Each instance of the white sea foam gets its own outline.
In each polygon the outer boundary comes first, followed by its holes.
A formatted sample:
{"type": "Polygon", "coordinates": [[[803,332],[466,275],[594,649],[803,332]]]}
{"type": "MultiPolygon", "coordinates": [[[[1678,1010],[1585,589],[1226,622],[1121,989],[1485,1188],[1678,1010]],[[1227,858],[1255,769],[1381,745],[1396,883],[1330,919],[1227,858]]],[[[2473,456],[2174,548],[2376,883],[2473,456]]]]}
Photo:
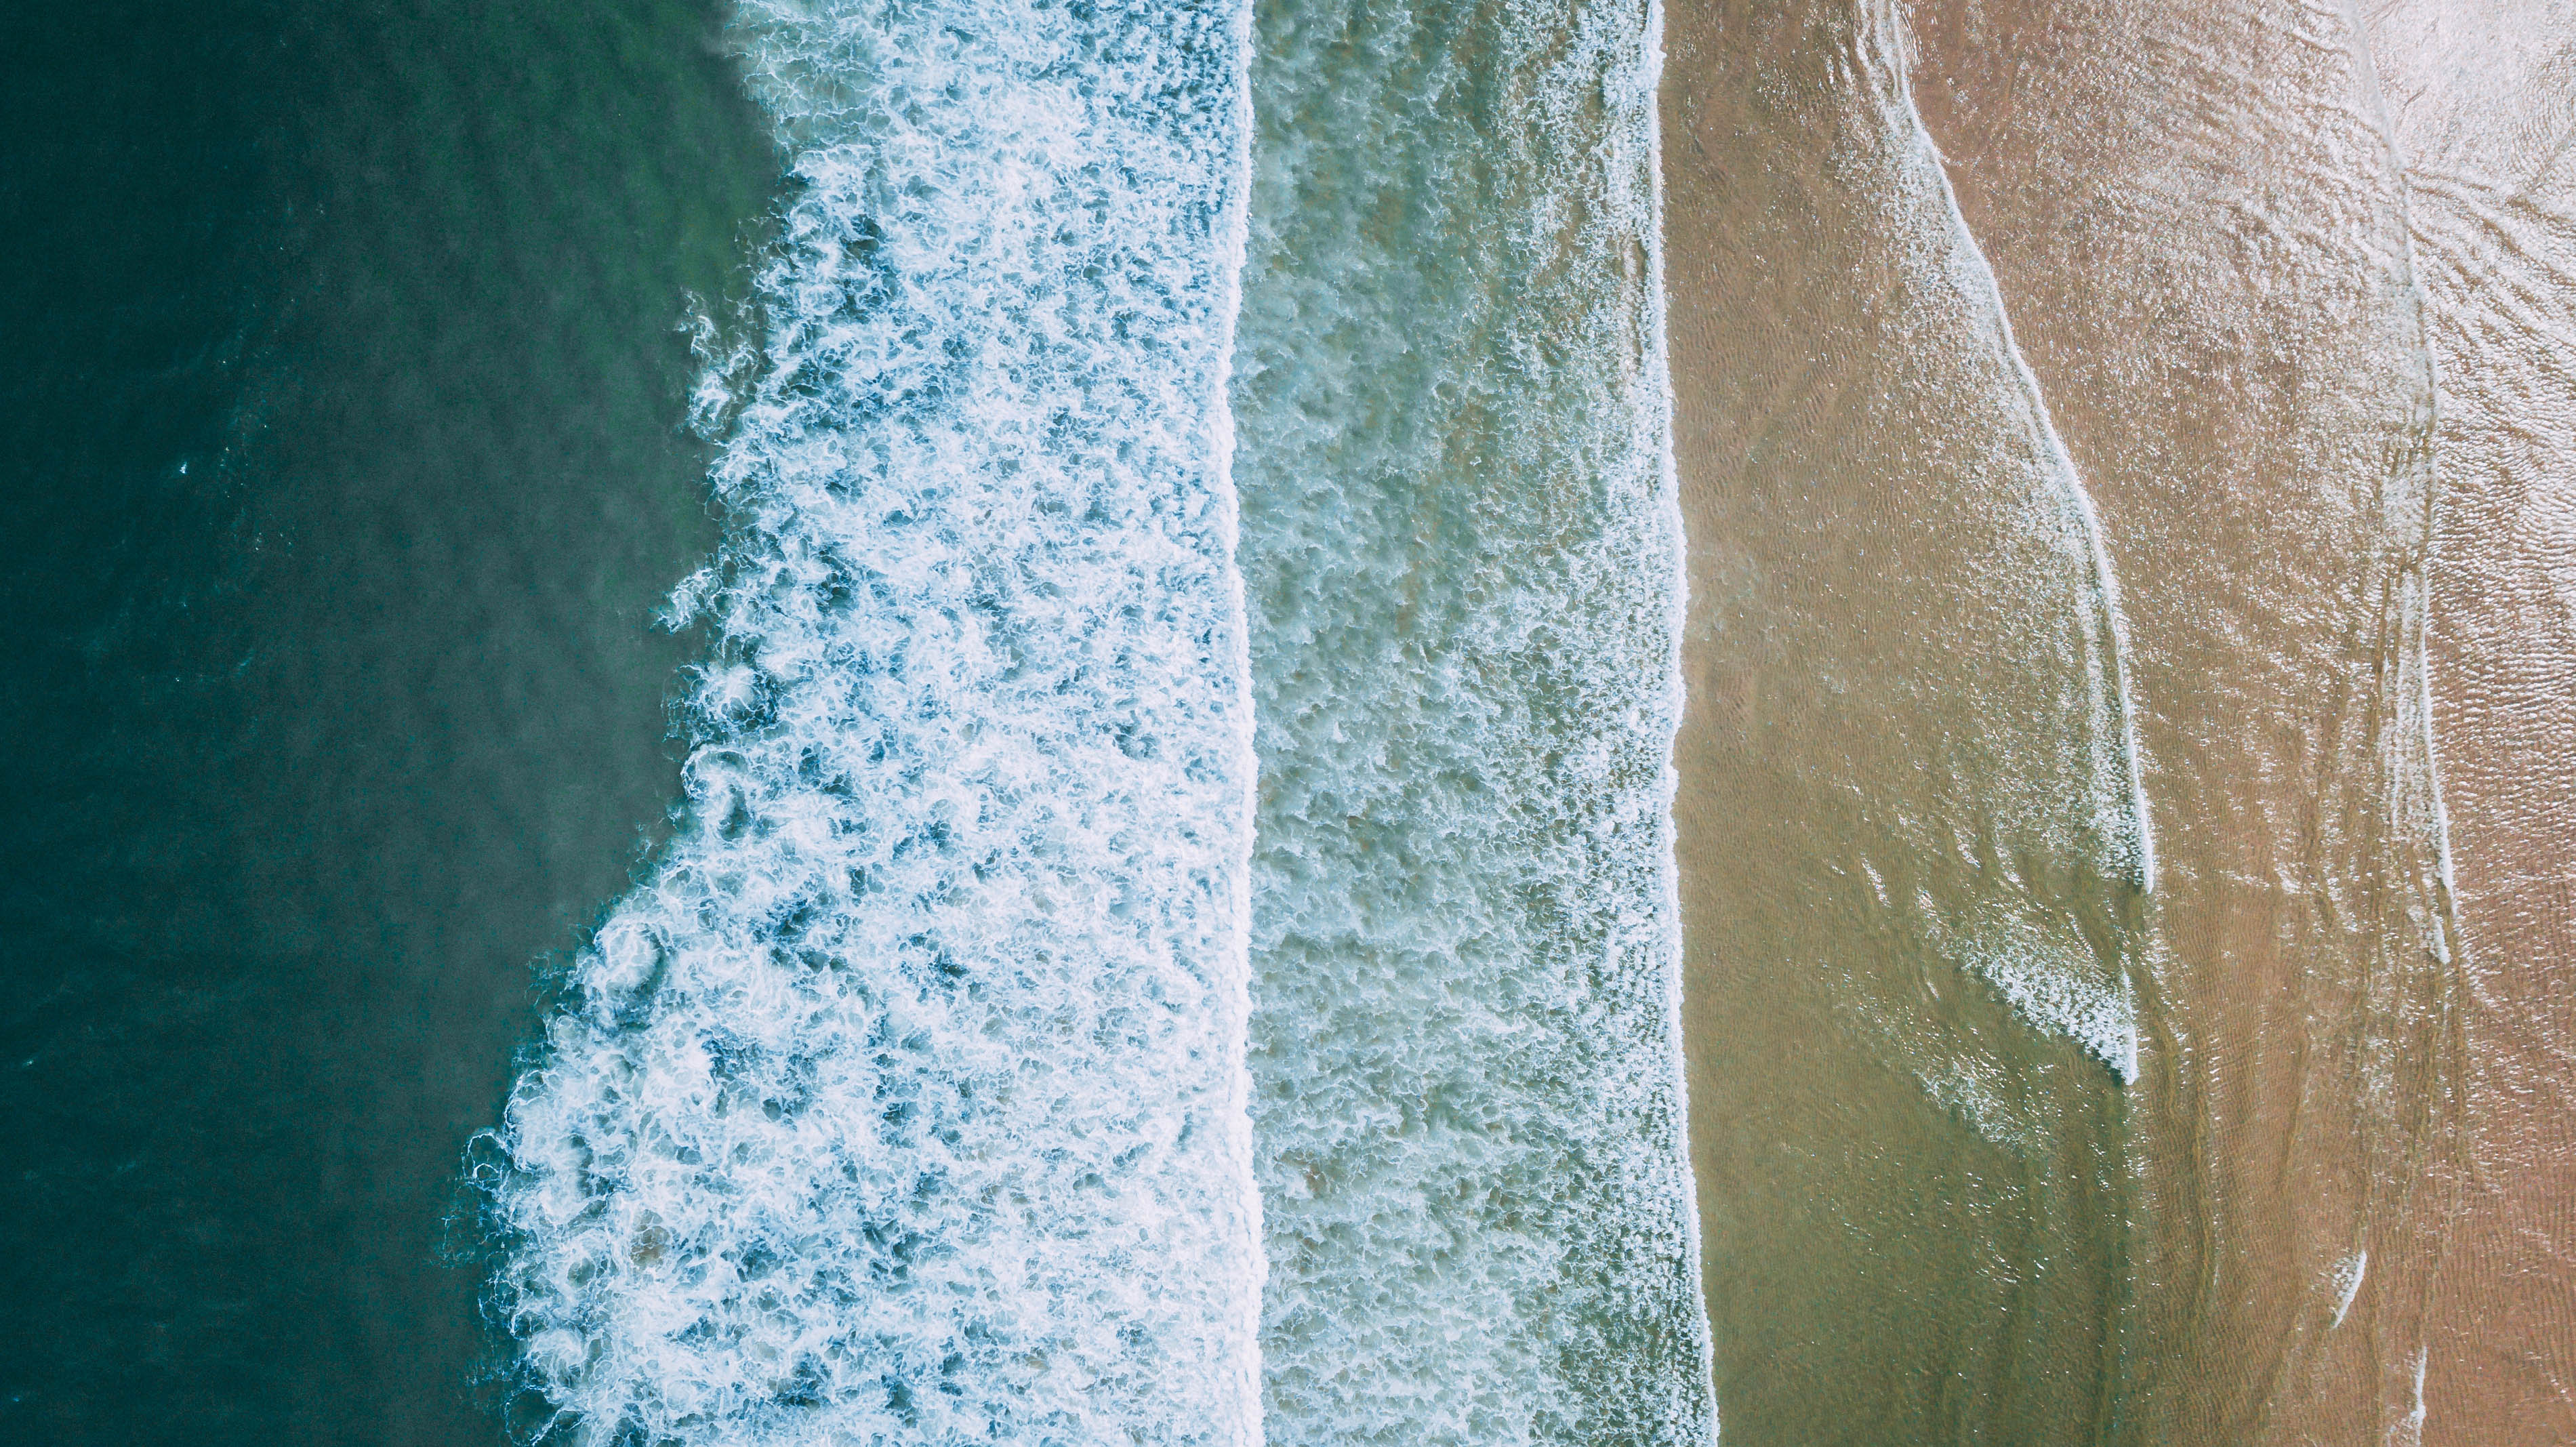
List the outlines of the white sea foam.
{"type": "Polygon", "coordinates": [[[2368,1250],[2359,1250],[2341,1264],[2336,1273],[2336,1306],[2329,1325],[2330,1329],[2340,1327],[2357,1297],[2365,1277],[2368,1260],[2368,1250]]]}
{"type": "Polygon", "coordinates": [[[1263,1334],[1268,1440],[1282,1444],[1705,1443],[1715,1431],[1678,1058],[1672,744],[1679,715],[1680,521],[1671,462],[1654,191],[1655,12],[1642,1],[1517,0],[1500,6],[1279,4],[1262,10],[1254,218],[1237,397],[1263,778],[1255,870],[1255,1109],[1271,1268],[1263,1334]]]}
{"type": "Polygon", "coordinates": [[[1258,1443],[1256,1317],[1261,1271],[1244,1068],[1251,725],[1225,383],[1243,235],[1248,8],[1023,0],[775,0],[741,14],[755,82],[793,152],[797,191],[760,290],[767,330],[739,399],[714,368],[700,402],[733,417],[714,483],[732,518],[718,563],[675,594],[674,611],[708,618],[717,642],[691,694],[686,824],[578,962],[567,1002],[511,1101],[487,1185],[512,1247],[496,1293],[568,1440],[736,1443],[1258,1443]]]}
{"type": "Polygon", "coordinates": [[[2033,927],[2025,917],[2004,916],[1989,934],[1959,949],[1956,954],[2031,1023],[2067,1036],[2108,1067],[2123,1084],[2134,1082],[2138,1074],[2138,1038],[2134,990],[2125,977],[2102,983],[2098,961],[2057,933],[2033,927]]]}

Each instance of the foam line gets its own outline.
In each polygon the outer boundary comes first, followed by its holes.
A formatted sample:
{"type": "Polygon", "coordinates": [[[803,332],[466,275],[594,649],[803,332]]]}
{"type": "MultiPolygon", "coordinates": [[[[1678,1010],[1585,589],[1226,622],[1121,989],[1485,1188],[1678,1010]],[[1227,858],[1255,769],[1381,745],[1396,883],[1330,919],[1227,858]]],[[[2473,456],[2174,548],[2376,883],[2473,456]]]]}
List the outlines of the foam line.
{"type": "Polygon", "coordinates": [[[1247,920],[1254,762],[1227,376],[1245,235],[1248,6],[971,0],[762,2],[739,12],[754,85],[792,151],[797,190],[759,289],[767,331],[741,396],[712,371],[701,401],[733,418],[713,479],[731,518],[718,561],[673,598],[715,636],[689,698],[686,823],[597,933],[493,1141],[492,1214],[512,1244],[494,1293],[557,1427],[596,1443],[1109,1442],[1254,1447],[1261,1439],[1255,1330],[1262,1270],[1246,1096],[1247,920]]]}
{"type": "Polygon", "coordinates": [[[1255,1116],[1270,1262],[1263,1321],[1268,1440],[1281,1444],[1707,1443],[1714,1421],[1679,1052],[1673,808],[1682,564],[1657,254],[1654,19],[1646,0],[1521,0],[1469,13],[1442,4],[1292,4],[1263,7],[1254,230],[1237,385],[1263,778],[1255,864],[1255,1116]]]}
{"type": "MultiPolygon", "coordinates": [[[[1678,827],[1674,811],[1680,783],[1674,748],[1687,707],[1687,675],[1683,658],[1690,603],[1688,529],[1681,504],[1674,426],[1676,403],[1671,377],[1665,234],[1666,195],[1660,103],[1645,106],[1650,219],[1644,235],[1648,270],[1647,325],[1651,375],[1658,401],[1660,507],[1673,547],[1668,618],[1667,731],[1661,789],[1663,847],[1658,904],[1666,925],[1665,1022],[1674,1106],[1666,1149],[1678,1163],[1679,1180],[1691,1208],[1685,1215],[1687,1263],[1702,1292],[1688,1320],[1711,1390],[1706,1421],[1707,1441],[1719,1440],[1723,1403],[1716,1401],[1714,1339],[1699,1273],[1705,1257],[1688,1121],[1689,1096],[1682,1013],[1685,957],[1679,882],[1678,827]]],[[[1638,86],[1650,97],[1659,96],[1664,62],[1665,7],[1662,0],[1649,0],[1638,86]]]]}
{"type": "Polygon", "coordinates": [[[1899,61],[1893,78],[1906,124],[1926,158],[1962,258],[2029,407],[2038,439],[2064,489],[2065,499],[2078,521],[2102,618],[2099,633],[2107,653],[2119,742],[2117,767],[2124,773],[2129,820],[2104,819],[2105,833],[2114,843],[2113,866],[2123,870],[2140,889],[2152,893],[2156,885],[2156,860],[2151,817],[2143,787],[2144,758],[2137,737],[2134,691],[2127,662],[2129,647],[2124,612],[2099,513],[2053,421],[2038,380],[2016,340],[1997,277],[1961,209],[1944,160],[1919,111],[1910,84],[1910,55],[1899,36],[1893,50],[1899,61]]]}

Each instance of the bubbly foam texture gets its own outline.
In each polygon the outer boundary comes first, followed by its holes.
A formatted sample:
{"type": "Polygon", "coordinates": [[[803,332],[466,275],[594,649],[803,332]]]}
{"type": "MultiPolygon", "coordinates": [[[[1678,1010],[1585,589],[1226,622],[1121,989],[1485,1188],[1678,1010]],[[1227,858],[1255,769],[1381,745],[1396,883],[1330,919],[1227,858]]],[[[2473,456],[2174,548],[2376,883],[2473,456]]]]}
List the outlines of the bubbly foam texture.
{"type": "Polygon", "coordinates": [[[797,191],[759,289],[767,330],[737,397],[714,366],[699,401],[730,420],[714,483],[732,518],[717,564],[680,588],[673,610],[709,620],[716,642],[688,700],[687,822],[576,964],[569,997],[496,1133],[493,1210],[513,1244],[497,1292],[559,1431],[588,1442],[1257,1443],[1255,1325],[1261,1271],[1243,1067],[1252,744],[1225,388],[1241,251],[1247,117],[1245,8],[1007,0],[747,4],[741,16],[755,83],[793,152],[797,191]]]}
{"type": "Polygon", "coordinates": [[[2334,1282],[2336,1305],[2329,1325],[2330,1329],[2341,1326],[2358,1294],[2366,1274],[2369,1252],[2362,1250],[2356,1252],[2339,1265],[2335,1273],[2334,1282]]]}
{"type": "Polygon", "coordinates": [[[1988,342],[2006,359],[2035,437],[2040,489],[2031,497],[2025,519],[2032,535],[2054,540],[2069,565],[2066,571],[2084,578],[2089,590],[2080,611],[2084,727],[2081,731],[2089,766],[2084,800],[2091,816],[2088,844],[2102,874],[2153,891],[2156,866],[2150,814],[2145,803],[2142,758],[2136,738],[2134,695],[2128,675],[2126,623],[2098,512],[2049,413],[2035,375],[2018,345],[1993,271],[1959,207],[1945,167],[1911,97],[1910,85],[1900,81],[1904,102],[1902,128],[1914,142],[1922,182],[1939,195],[1949,234],[1941,262],[1955,294],[1972,299],[1988,342]]]}
{"type": "Polygon", "coordinates": [[[1271,1272],[1262,1327],[1269,1441],[1280,1444],[1706,1443],[1715,1427],[1682,1116],[1671,753],[1679,711],[1680,522],[1671,470],[1654,188],[1655,13],[1644,4],[1330,5],[1291,0],[1262,11],[1253,231],[1236,396],[1263,780],[1255,865],[1255,1113],[1271,1272]]]}
{"type": "Polygon", "coordinates": [[[1987,931],[1953,947],[1951,953],[1989,983],[2026,1021],[2067,1036],[2108,1067],[2123,1084],[2134,1082],[2139,1071],[2135,997],[2125,975],[2104,982],[2098,959],[2065,931],[2022,914],[1999,912],[1987,931]]]}

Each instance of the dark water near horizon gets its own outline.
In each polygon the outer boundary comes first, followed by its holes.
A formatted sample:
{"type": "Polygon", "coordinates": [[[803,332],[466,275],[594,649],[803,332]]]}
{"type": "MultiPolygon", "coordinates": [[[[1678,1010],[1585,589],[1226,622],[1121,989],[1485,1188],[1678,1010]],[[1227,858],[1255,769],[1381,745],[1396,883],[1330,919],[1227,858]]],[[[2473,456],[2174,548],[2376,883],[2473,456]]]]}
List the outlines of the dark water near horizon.
{"type": "Polygon", "coordinates": [[[10,1163],[0,1239],[0,1439],[65,1443],[456,1443],[500,1440],[502,1405],[485,1389],[472,1235],[450,1229],[464,1144],[497,1116],[516,1051],[536,1033],[539,977],[625,884],[677,790],[664,698],[693,643],[650,627],[651,610],[712,543],[701,446],[679,429],[694,365],[677,324],[690,295],[741,295],[751,232],[770,208],[779,159],[719,44],[717,7],[696,3],[239,3],[0,7],[0,341],[13,361],[0,414],[0,584],[12,633],[0,686],[0,747],[14,763],[0,816],[0,1151],[10,1163]]]}

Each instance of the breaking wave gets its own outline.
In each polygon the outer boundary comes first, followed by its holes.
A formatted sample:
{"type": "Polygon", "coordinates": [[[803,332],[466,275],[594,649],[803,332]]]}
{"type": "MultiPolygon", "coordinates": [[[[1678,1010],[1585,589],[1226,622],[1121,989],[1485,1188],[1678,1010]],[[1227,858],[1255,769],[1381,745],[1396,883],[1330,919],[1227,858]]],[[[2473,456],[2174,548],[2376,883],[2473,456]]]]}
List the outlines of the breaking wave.
{"type": "Polygon", "coordinates": [[[711,367],[701,404],[728,419],[714,486],[731,519],[717,562],[678,590],[673,613],[707,622],[715,643],[688,697],[685,822],[596,934],[479,1170],[509,1250],[495,1293],[554,1430],[580,1441],[1256,1443],[1260,1254],[1246,1102],[1247,902],[1253,756],[1227,389],[1248,167],[1247,6],[987,0],[746,4],[739,19],[755,85],[791,151],[796,190],[760,286],[762,344],[711,367]]]}

